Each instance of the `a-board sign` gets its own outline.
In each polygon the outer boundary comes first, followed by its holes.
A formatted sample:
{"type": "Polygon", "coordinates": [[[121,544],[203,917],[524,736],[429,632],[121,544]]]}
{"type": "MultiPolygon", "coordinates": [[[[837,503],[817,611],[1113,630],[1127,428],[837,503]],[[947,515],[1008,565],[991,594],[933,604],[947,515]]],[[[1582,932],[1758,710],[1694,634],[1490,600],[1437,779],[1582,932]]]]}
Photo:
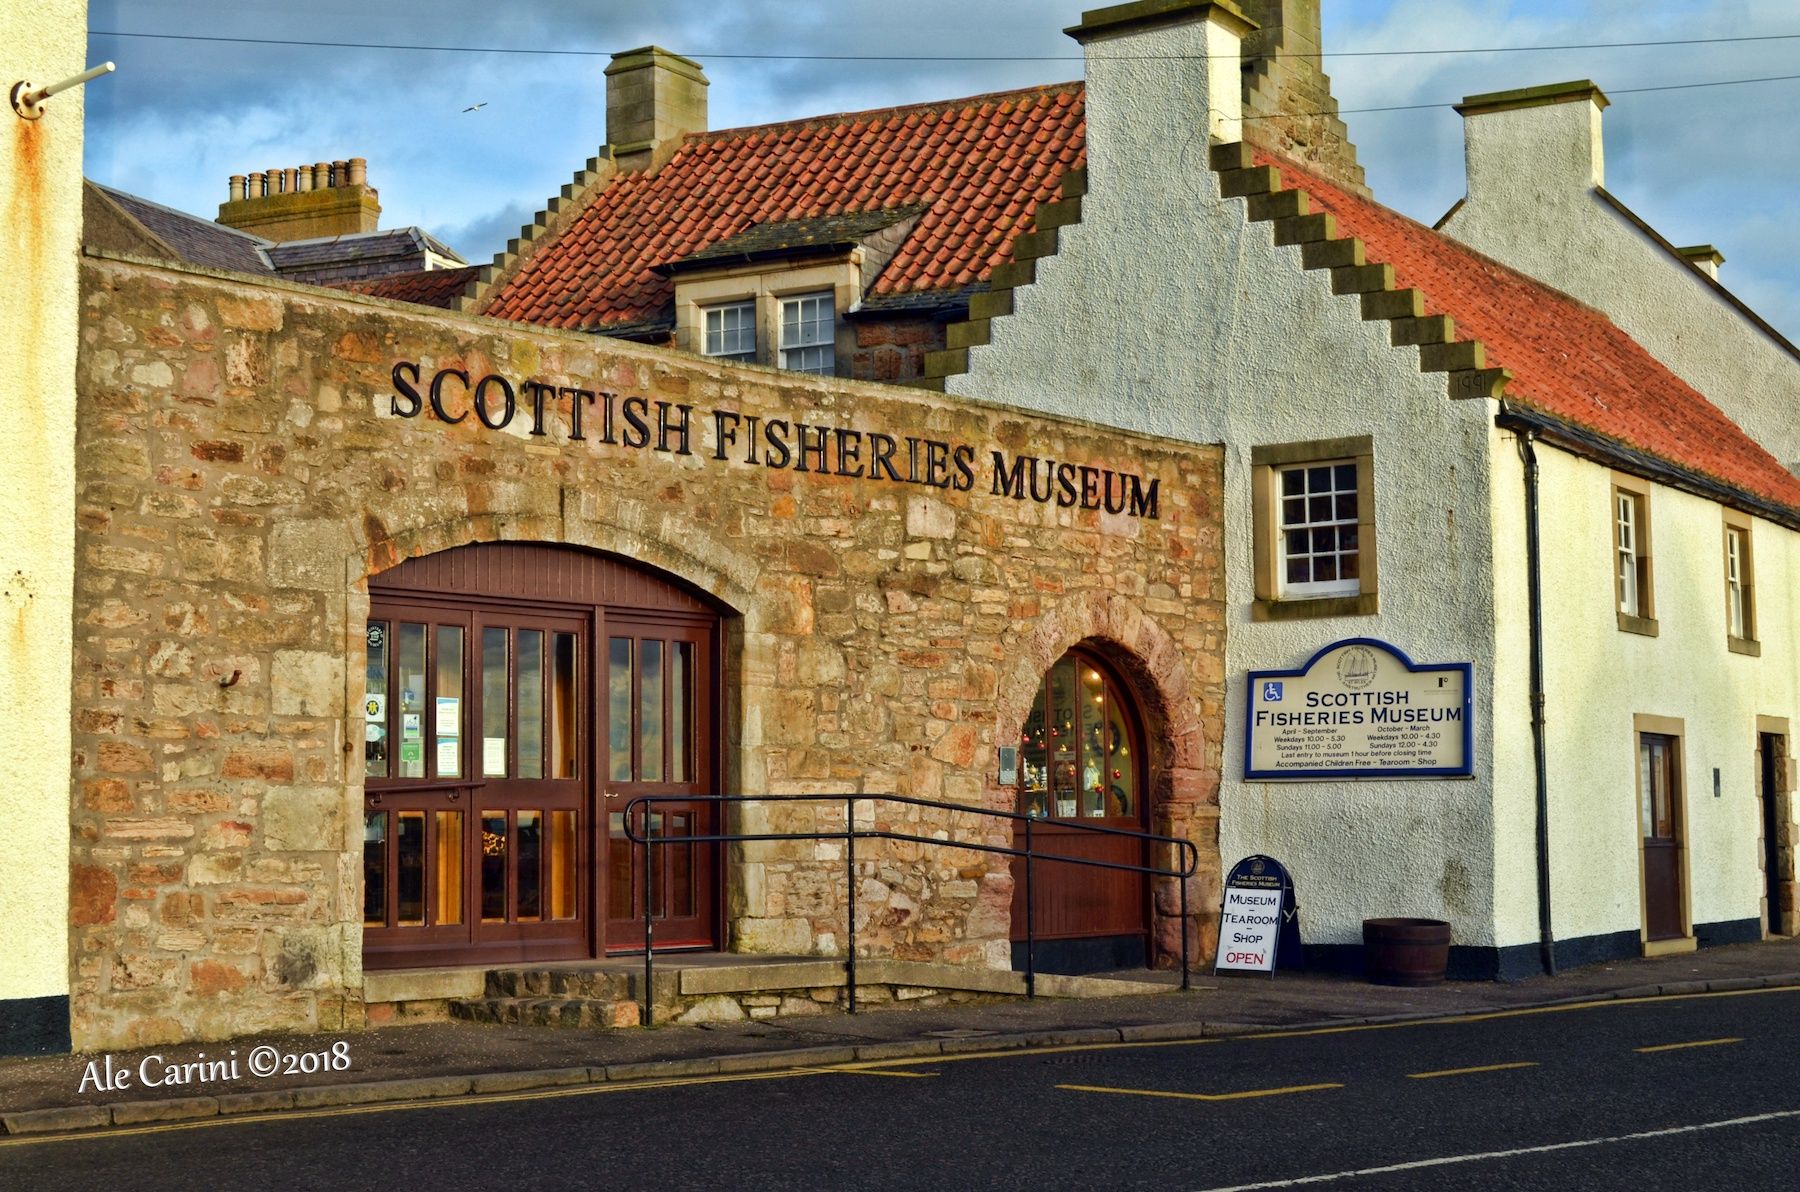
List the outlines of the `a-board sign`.
{"type": "Polygon", "coordinates": [[[1250,671],[1247,677],[1245,731],[1245,779],[1312,779],[1406,777],[1465,777],[1472,774],[1473,711],[1471,663],[1416,664],[1396,646],[1373,638],[1352,638],[1328,644],[1297,670],[1250,671]]]}
{"type": "Polygon", "coordinates": [[[1291,878],[1282,863],[1264,855],[1254,855],[1241,861],[1226,875],[1215,972],[1273,972],[1278,965],[1297,969],[1302,964],[1297,914],[1297,902],[1291,878]]]}

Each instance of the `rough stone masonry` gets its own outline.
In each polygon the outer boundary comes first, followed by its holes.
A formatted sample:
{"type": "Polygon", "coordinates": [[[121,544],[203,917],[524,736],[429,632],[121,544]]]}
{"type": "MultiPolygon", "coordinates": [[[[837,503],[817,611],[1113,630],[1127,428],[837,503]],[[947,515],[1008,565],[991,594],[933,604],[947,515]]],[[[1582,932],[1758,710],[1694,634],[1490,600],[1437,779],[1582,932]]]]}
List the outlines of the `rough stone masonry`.
{"type": "MultiPolygon", "coordinates": [[[[1017,739],[1043,673],[1066,649],[1086,641],[1114,659],[1142,705],[1151,742],[1152,830],[1193,839],[1203,858],[1186,923],[1200,957],[1216,938],[1218,734],[1222,694],[1221,452],[939,395],[733,365],[571,333],[537,330],[279,283],[95,256],[83,264],[75,643],[71,931],[74,1041],[79,1049],[362,1025],[360,695],[369,576],[408,558],[474,542],[529,539],[603,551],[685,580],[727,609],[723,671],[726,787],[748,793],[887,792],[1011,810],[1015,793],[998,785],[996,746],[1017,739]],[[874,438],[967,445],[978,470],[997,452],[1156,481],[1156,514],[1009,495],[988,479],[941,485],[715,458],[719,408],[743,420],[784,421],[874,438]],[[689,454],[570,435],[581,391],[694,410],[689,454]],[[427,384],[441,372],[541,379],[541,418],[466,417],[472,395],[459,387],[405,416],[394,380],[403,361],[427,384]]],[[[859,858],[858,942],[869,955],[1005,967],[1013,882],[1004,859],[897,844],[859,858]]],[[[729,946],[737,951],[836,954],[845,933],[839,844],[792,843],[748,848],[727,867],[729,946]]],[[[892,810],[891,823],[925,835],[1005,837],[970,817],[892,810]]],[[[808,807],[742,817],[743,830],[803,830],[825,821],[808,807]]],[[[1180,939],[1175,887],[1155,889],[1156,939],[1166,951],[1180,939]]]]}

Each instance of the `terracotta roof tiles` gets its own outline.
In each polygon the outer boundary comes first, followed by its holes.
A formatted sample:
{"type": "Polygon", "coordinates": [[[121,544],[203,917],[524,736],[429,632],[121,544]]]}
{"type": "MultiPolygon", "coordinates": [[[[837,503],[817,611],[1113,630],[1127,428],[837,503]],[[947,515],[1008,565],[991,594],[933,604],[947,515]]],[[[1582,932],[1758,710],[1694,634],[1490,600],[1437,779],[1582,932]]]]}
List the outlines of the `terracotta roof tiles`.
{"type": "Polygon", "coordinates": [[[1565,294],[1371,200],[1349,194],[1289,160],[1258,149],[1256,161],[1279,168],[1284,189],[1305,189],[1317,206],[1336,217],[1339,235],[1362,239],[1369,261],[1392,265],[1397,286],[1422,291],[1428,313],[1453,317],[1457,338],[1479,340],[1485,345],[1488,365],[1512,370],[1507,399],[1791,510],[1800,510],[1800,481],[1708,399],[1671,372],[1602,313],[1565,294]]]}
{"type": "Polygon", "coordinates": [[[560,234],[538,248],[490,298],[484,313],[500,318],[600,331],[670,319],[674,285],[655,268],[698,253],[757,224],[787,222],[918,205],[926,209],[869,290],[871,300],[909,303],[928,293],[951,299],[1010,259],[1011,230],[1027,225],[1038,204],[1056,198],[1062,174],[1084,160],[1085,121],[1081,85],[1070,83],[960,100],[689,135],[671,160],[654,172],[621,175],[600,191],[560,234]]]}
{"type": "MultiPolygon", "coordinates": [[[[865,297],[869,307],[923,308],[963,301],[1011,257],[1013,236],[1029,227],[1038,204],[1056,198],[1063,173],[1086,162],[1084,91],[1078,82],[958,100],[690,135],[664,167],[617,177],[554,239],[542,245],[491,297],[484,312],[495,317],[602,332],[672,324],[673,284],[656,267],[697,254],[757,226],[917,206],[920,218],[865,297]]],[[[1512,370],[1509,399],[1758,497],[1800,511],[1800,482],[1702,395],[1680,380],[1599,312],[1379,204],[1347,193],[1288,160],[1259,150],[1257,160],[1281,168],[1286,186],[1303,188],[1338,219],[1340,233],[1364,239],[1370,260],[1392,264],[1399,285],[1423,291],[1431,313],[1453,316],[1458,337],[1483,341],[1490,364],[1512,370]]]]}

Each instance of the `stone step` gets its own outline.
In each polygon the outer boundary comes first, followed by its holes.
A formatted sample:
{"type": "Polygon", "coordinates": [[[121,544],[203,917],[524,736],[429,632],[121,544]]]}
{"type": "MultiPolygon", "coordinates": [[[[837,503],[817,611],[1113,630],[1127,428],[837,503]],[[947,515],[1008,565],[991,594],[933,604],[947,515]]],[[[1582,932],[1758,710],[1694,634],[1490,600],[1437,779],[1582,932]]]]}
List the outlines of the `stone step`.
{"type": "Polygon", "coordinates": [[[490,1024],[530,1026],[571,1029],[606,1029],[637,1026],[639,1021],[639,1008],[634,1002],[575,997],[500,997],[453,1000],[449,1004],[451,1016],[458,1020],[490,1024]]]}
{"type": "Polygon", "coordinates": [[[585,1000],[625,1001],[637,998],[637,983],[630,972],[577,967],[491,969],[484,977],[484,998],[555,998],[585,1000]]]}

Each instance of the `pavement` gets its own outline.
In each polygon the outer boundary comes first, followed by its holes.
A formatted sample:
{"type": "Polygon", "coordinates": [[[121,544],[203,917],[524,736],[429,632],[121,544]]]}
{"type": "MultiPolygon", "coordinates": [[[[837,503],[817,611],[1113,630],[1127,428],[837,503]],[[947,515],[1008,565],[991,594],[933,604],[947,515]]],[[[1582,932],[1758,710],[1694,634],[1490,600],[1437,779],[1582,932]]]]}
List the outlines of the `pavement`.
{"type": "Polygon", "coordinates": [[[1456,1016],[1603,999],[1661,997],[1800,984],[1800,937],[1706,949],[1695,953],[1618,961],[1515,982],[1452,982],[1418,989],[1377,986],[1347,975],[1281,972],[1272,978],[1195,973],[1192,991],[1081,1000],[1043,998],[943,1007],[884,1006],[854,1015],[834,1012],[772,1020],[606,1031],[435,1022],[346,1031],[247,1037],[219,1043],[182,1043],[101,1054],[0,1058],[0,1123],[10,1135],[81,1132],[154,1122],[361,1104],[509,1093],[536,1088],[747,1072],[1024,1047],[1099,1045],[1456,1016]]]}

